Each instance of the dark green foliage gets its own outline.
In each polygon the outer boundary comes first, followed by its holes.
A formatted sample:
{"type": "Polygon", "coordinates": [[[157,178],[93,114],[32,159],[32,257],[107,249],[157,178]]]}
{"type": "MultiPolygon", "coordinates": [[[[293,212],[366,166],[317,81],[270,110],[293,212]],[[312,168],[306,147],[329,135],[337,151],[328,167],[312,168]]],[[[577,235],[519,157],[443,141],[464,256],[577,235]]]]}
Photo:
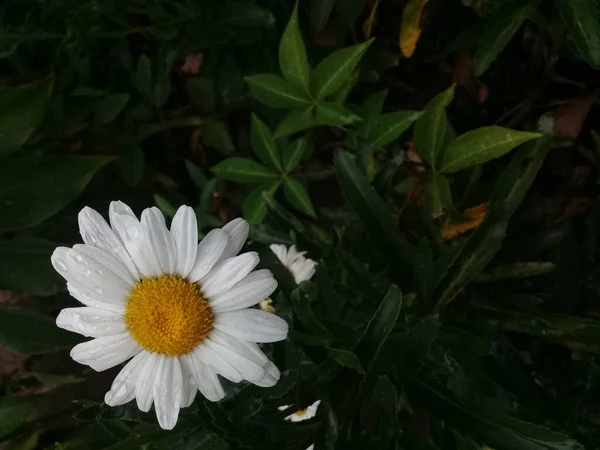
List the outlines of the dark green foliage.
{"type": "Polygon", "coordinates": [[[599,448],[600,386],[600,244],[599,157],[597,70],[600,65],[600,18],[597,0],[431,0],[416,24],[418,46],[412,58],[399,58],[398,32],[407,1],[365,0],[56,0],[6,0],[0,9],[0,446],[8,450],[63,449],[304,450],[314,443],[316,450],[578,450],[599,448]],[[156,204],[169,219],[180,204],[194,207],[200,236],[240,215],[251,223],[249,246],[279,281],[271,303],[290,328],[288,340],[261,346],[282,372],[278,384],[269,388],[226,382],[227,397],[215,405],[199,395],[192,406],[182,410],[175,430],[160,430],[153,413],[141,413],[133,402],[112,409],[101,401],[117,372],[94,373],[70,360],[68,350],[83,338],[55,327],[58,310],[77,304],[49,262],[54,247],[79,243],[77,213],[86,204],[105,214],[110,200],[125,200],[136,211],[156,204]],[[319,264],[313,278],[298,285],[269,248],[272,243],[294,244],[319,264]],[[294,424],[284,418],[321,400],[315,418],[294,424]]]}

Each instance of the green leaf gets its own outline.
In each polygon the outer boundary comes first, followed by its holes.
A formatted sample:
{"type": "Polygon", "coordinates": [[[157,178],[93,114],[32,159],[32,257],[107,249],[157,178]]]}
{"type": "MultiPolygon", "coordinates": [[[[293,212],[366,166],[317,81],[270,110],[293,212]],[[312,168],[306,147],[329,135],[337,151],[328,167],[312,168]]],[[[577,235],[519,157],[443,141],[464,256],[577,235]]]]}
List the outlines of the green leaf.
{"type": "Polygon", "coordinates": [[[531,311],[520,311],[508,309],[502,309],[478,303],[474,303],[471,305],[479,310],[482,323],[487,323],[506,331],[515,332],[537,337],[576,351],[592,353],[596,354],[600,353],[600,321],[592,319],[563,314],[551,313],[539,310],[531,311]]]}
{"type": "Polygon", "coordinates": [[[285,79],[291,83],[303,88],[307,93],[310,91],[309,80],[310,67],[308,63],[305,47],[299,27],[298,18],[298,3],[296,2],[292,15],[282,36],[279,47],[279,63],[281,71],[285,79]]]}
{"type": "Polygon", "coordinates": [[[315,32],[319,32],[323,30],[329,19],[331,15],[335,1],[336,0],[312,0],[310,9],[311,15],[311,19],[312,27],[315,32]]]}
{"type": "Polygon", "coordinates": [[[311,100],[307,93],[297,86],[277,76],[270,74],[260,74],[245,78],[254,97],[262,103],[273,108],[299,108],[311,104],[311,100]]]}
{"type": "Polygon", "coordinates": [[[169,200],[162,196],[158,194],[154,194],[153,198],[155,204],[166,217],[171,218],[175,216],[177,209],[169,200]]]}
{"type": "Polygon", "coordinates": [[[451,173],[474,165],[481,164],[490,160],[504,155],[514,148],[530,140],[540,138],[541,134],[537,133],[525,132],[513,130],[496,126],[482,127],[468,132],[457,137],[448,147],[444,153],[440,171],[442,172],[451,173]]]}
{"type": "Polygon", "coordinates": [[[186,169],[191,178],[194,183],[199,189],[203,189],[208,181],[204,171],[197,166],[190,160],[186,159],[185,163],[186,169]]]}
{"type": "Polygon", "coordinates": [[[447,136],[451,127],[448,121],[445,108],[453,101],[455,88],[453,84],[452,86],[434,97],[427,105],[422,116],[416,121],[413,138],[419,154],[431,167],[435,172],[437,159],[448,141],[447,136]]]}
{"type": "Polygon", "coordinates": [[[316,114],[315,119],[315,125],[344,126],[360,120],[362,119],[350,111],[350,110],[343,106],[335,103],[322,103],[317,105],[315,110],[316,114]]]}
{"type": "Polygon", "coordinates": [[[51,93],[54,79],[50,76],[36,82],[9,88],[0,89],[0,158],[19,149],[30,137],[37,128],[44,117],[51,93]]]}
{"type": "Polygon", "coordinates": [[[573,44],[579,54],[594,68],[600,68],[600,22],[598,14],[598,3],[594,0],[556,0],[556,5],[560,13],[570,35],[573,44]]]}
{"type": "Polygon", "coordinates": [[[219,177],[224,179],[241,183],[251,183],[268,181],[278,177],[278,175],[272,172],[264,166],[250,159],[237,157],[232,157],[221,162],[212,168],[212,171],[219,177]]]}
{"type": "Polygon", "coordinates": [[[149,58],[145,55],[141,55],[138,61],[134,78],[134,86],[141,95],[150,101],[152,96],[152,77],[151,62],[149,58]]]}
{"type": "Polygon", "coordinates": [[[330,348],[327,348],[329,355],[335,362],[344,367],[347,367],[353,369],[359,373],[364,373],[364,371],[357,356],[353,352],[346,350],[330,348]]]}
{"type": "Polygon", "coordinates": [[[509,220],[517,209],[534,180],[537,173],[551,145],[552,137],[546,135],[541,139],[531,142],[514,156],[511,162],[497,182],[491,199],[489,209],[485,219],[469,238],[464,245],[454,257],[444,274],[440,274],[437,278],[441,279],[437,289],[438,302],[435,308],[438,312],[447,304],[475,277],[479,274],[498,251],[505,235],[509,220]]]}
{"type": "Polygon", "coordinates": [[[315,115],[315,108],[312,106],[308,106],[303,108],[292,110],[279,124],[274,133],[274,138],[280,138],[318,125],[315,115]]]}
{"type": "Polygon", "coordinates": [[[281,171],[282,169],[279,153],[270,131],[268,127],[254,113],[252,117],[250,137],[252,147],[255,153],[258,157],[270,170],[281,171]]]}
{"type": "Polygon", "coordinates": [[[285,173],[290,173],[295,170],[298,165],[308,150],[310,145],[310,140],[306,135],[291,142],[287,147],[282,156],[283,169],[285,173]]]}
{"type": "Polygon", "coordinates": [[[302,212],[312,217],[317,217],[309,195],[305,188],[300,182],[293,178],[285,178],[284,183],[284,193],[286,198],[293,207],[302,212]]]}
{"type": "Polygon", "coordinates": [[[280,180],[275,180],[273,181],[261,184],[251,191],[246,198],[243,205],[243,216],[249,223],[255,225],[262,222],[267,212],[267,205],[264,196],[268,196],[272,198],[279,186],[281,182],[280,180]]]}
{"type": "Polygon", "coordinates": [[[406,335],[402,339],[400,344],[394,347],[396,350],[396,359],[398,367],[402,369],[398,373],[399,381],[405,384],[413,379],[418,373],[423,363],[426,359],[437,336],[440,328],[440,323],[437,316],[433,315],[425,318],[406,335]]]}
{"type": "Polygon", "coordinates": [[[402,304],[402,294],[397,285],[391,285],[382,301],[370,320],[365,330],[354,351],[358,357],[363,368],[368,371],[372,363],[377,359],[380,350],[394,327],[399,316],[402,304]]]}
{"type": "Polygon", "coordinates": [[[28,418],[35,410],[35,399],[30,396],[25,397],[16,396],[14,397],[5,397],[0,400],[0,439],[14,431],[26,422],[28,418]]]}
{"type": "Polygon", "coordinates": [[[521,450],[584,450],[583,446],[564,435],[552,431],[546,428],[523,421],[496,411],[476,401],[460,402],[454,394],[440,384],[423,377],[416,377],[407,391],[412,397],[438,417],[465,434],[474,437],[480,444],[484,443],[492,448],[500,449],[521,450]]]}
{"type": "Polygon", "coordinates": [[[57,245],[53,243],[37,238],[21,237],[10,241],[0,243],[0,289],[27,292],[37,295],[52,295],[64,288],[64,283],[61,277],[55,272],[50,263],[50,257],[57,245]]]}
{"type": "Polygon", "coordinates": [[[399,273],[411,273],[413,266],[413,251],[406,241],[400,238],[392,211],[389,206],[375,191],[349,154],[340,150],[335,154],[335,168],[342,191],[350,203],[370,230],[370,235],[374,242],[379,246],[379,250],[385,255],[392,266],[399,273]]]}
{"type": "Polygon", "coordinates": [[[129,100],[130,96],[127,94],[120,93],[122,94],[115,94],[109,95],[98,102],[95,108],[95,113],[94,120],[98,123],[104,125],[111,123],[125,107],[129,100]]]}
{"type": "Polygon", "coordinates": [[[41,383],[48,386],[53,386],[69,384],[74,384],[79,383],[85,381],[85,378],[79,377],[72,375],[59,375],[50,373],[32,372],[33,376],[41,383]]]}
{"type": "Polygon", "coordinates": [[[359,131],[362,136],[367,136],[373,123],[381,114],[385,100],[388,94],[388,90],[384,89],[373,94],[365,99],[358,109],[358,112],[361,116],[363,120],[360,126],[359,131]]]}
{"type": "Polygon", "coordinates": [[[372,39],[361,44],[341,49],[328,56],[319,63],[314,72],[311,81],[312,88],[311,91],[314,95],[316,99],[321,100],[337,91],[351,76],[363,55],[373,40],[372,39]]]}
{"type": "Polygon", "coordinates": [[[437,216],[443,213],[444,211],[452,208],[452,196],[449,183],[447,177],[439,174],[433,174],[426,182],[424,186],[424,206],[432,215],[437,216]]]}
{"type": "Polygon", "coordinates": [[[374,119],[369,131],[365,138],[370,147],[374,149],[378,149],[391,143],[400,137],[424,112],[419,111],[396,111],[398,112],[384,114],[374,119]]]}
{"type": "Polygon", "coordinates": [[[2,205],[2,214],[0,214],[0,231],[18,230],[34,226],[51,217],[78,197],[98,170],[108,163],[113,158],[96,156],[49,156],[36,159],[27,158],[7,160],[0,164],[0,205],[2,205]]]}
{"type": "Polygon", "coordinates": [[[227,155],[233,152],[235,149],[229,130],[224,122],[209,118],[205,120],[202,129],[202,136],[203,142],[207,147],[211,147],[216,149],[227,155]]]}
{"type": "Polygon", "coordinates": [[[521,278],[527,278],[542,275],[554,271],[557,266],[551,262],[518,262],[510,264],[497,266],[486,271],[477,277],[474,281],[481,283],[492,282],[510,279],[521,278]]]}
{"type": "Polygon", "coordinates": [[[77,334],[70,333],[57,327],[53,318],[29,311],[21,309],[10,308],[0,305],[0,320],[4,324],[0,329],[0,343],[10,349],[16,352],[28,355],[42,354],[61,351],[70,348],[80,340],[77,334]]]}
{"type": "Polygon", "coordinates": [[[540,0],[517,0],[507,4],[483,24],[483,34],[477,40],[477,49],[475,53],[475,74],[480,77],[503,50],[516,33],[532,10],[540,0]]]}

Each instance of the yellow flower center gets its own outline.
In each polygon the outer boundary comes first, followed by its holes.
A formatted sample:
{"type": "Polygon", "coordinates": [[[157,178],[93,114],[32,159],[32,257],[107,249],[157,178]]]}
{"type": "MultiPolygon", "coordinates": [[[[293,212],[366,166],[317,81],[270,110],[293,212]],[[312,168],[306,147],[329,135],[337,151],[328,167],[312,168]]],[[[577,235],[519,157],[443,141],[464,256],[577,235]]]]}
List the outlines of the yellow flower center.
{"type": "Polygon", "coordinates": [[[201,295],[198,285],[188,282],[177,276],[163,275],[163,276],[145,279],[137,282],[130,295],[126,307],[124,316],[126,327],[139,345],[149,352],[158,353],[173,356],[181,356],[190,352],[207,337],[212,329],[213,313],[208,303],[201,295]]]}
{"type": "Polygon", "coordinates": [[[300,410],[293,414],[295,415],[299,417],[300,417],[306,414],[307,410],[307,408],[305,409],[300,410]]]}

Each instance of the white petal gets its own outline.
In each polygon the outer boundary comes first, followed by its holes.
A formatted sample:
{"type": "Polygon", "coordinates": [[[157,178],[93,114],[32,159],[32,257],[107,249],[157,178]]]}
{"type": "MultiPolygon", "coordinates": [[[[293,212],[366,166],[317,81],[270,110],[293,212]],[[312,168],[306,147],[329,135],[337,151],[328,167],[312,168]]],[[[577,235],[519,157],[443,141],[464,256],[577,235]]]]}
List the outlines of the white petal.
{"type": "Polygon", "coordinates": [[[305,450],[314,450],[314,444],[312,444],[305,450]]]}
{"type": "Polygon", "coordinates": [[[182,374],[182,392],[181,407],[185,408],[190,406],[193,402],[195,398],[198,391],[198,386],[191,361],[184,356],[180,357],[179,358],[182,374]]]}
{"type": "Polygon", "coordinates": [[[274,314],[255,309],[247,309],[223,313],[216,314],[213,325],[215,329],[219,330],[239,339],[254,342],[274,342],[284,340],[287,336],[288,330],[288,326],[287,322],[274,314]]]}
{"type": "Polygon", "coordinates": [[[241,255],[227,259],[221,263],[200,280],[202,292],[206,299],[211,299],[220,294],[224,293],[244,278],[255,268],[259,261],[258,253],[254,252],[248,252],[241,255]]]}
{"type": "Polygon", "coordinates": [[[221,258],[222,261],[238,254],[247,240],[249,232],[249,224],[243,218],[238,218],[231,221],[221,228],[228,236],[228,245],[221,258]]]}
{"type": "Polygon", "coordinates": [[[127,205],[119,201],[112,201],[109,207],[109,217],[111,226],[115,230],[141,274],[147,277],[159,275],[146,255],[142,250],[140,231],[140,222],[127,205]]]}
{"type": "Polygon", "coordinates": [[[239,372],[243,378],[249,381],[258,381],[262,379],[265,374],[263,362],[257,360],[256,355],[247,348],[240,344],[238,339],[230,338],[224,339],[211,335],[211,337],[205,340],[201,345],[210,347],[239,372]]]}
{"type": "Polygon", "coordinates": [[[216,373],[233,382],[238,383],[242,381],[244,377],[236,367],[235,367],[220,354],[216,352],[213,348],[203,344],[196,347],[192,353],[193,358],[199,358],[204,363],[213,369],[216,373]]]}
{"type": "Polygon", "coordinates": [[[93,301],[103,303],[108,303],[118,305],[124,305],[129,295],[131,288],[123,279],[115,274],[108,266],[108,264],[118,265],[122,268],[119,262],[103,250],[87,246],[76,245],[73,249],[69,250],[66,255],[65,262],[67,269],[67,281],[78,291],[83,295],[93,301]],[[90,252],[81,250],[86,247],[97,253],[104,252],[103,256],[99,258],[92,256],[90,252]],[[111,262],[106,262],[106,260],[111,260],[111,262]]]}
{"type": "Polygon", "coordinates": [[[271,387],[275,385],[279,381],[280,377],[280,372],[278,368],[270,360],[264,365],[265,375],[261,380],[252,383],[260,387],[271,387]]]}
{"type": "Polygon", "coordinates": [[[224,312],[247,308],[256,304],[268,297],[277,288],[277,282],[269,270],[263,269],[252,272],[227,291],[210,299],[209,303],[214,312],[224,312]]]}
{"type": "Polygon", "coordinates": [[[136,343],[128,332],[113,335],[101,337],[76,345],[70,352],[71,357],[78,363],[88,365],[93,369],[99,372],[115,366],[125,361],[140,352],[141,348],[136,343]]]}
{"type": "Polygon", "coordinates": [[[293,262],[289,268],[292,273],[294,277],[295,282],[298,284],[304,281],[310,280],[316,271],[316,262],[310,259],[306,259],[302,257],[293,262]]]}
{"type": "Polygon", "coordinates": [[[148,412],[152,406],[153,400],[153,388],[154,380],[157,374],[162,371],[162,368],[165,362],[165,356],[155,353],[150,353],[149,356],[145,362],[141,367],[135,387],[135,392],[136,402],[139,409],[144,412],[148,412]]]}
{"type": "Polygon", "coordinates": [[[286,265],[287,250],[286,246],[281,244],[271,244],[270,247],[271,251],[275,254],[282,264],[286,265]]]}
{"type": "Polygon", "coordinates": [[[155,381],[153,385],[153,395],[157,418],[160,426],[166,430],[170,430],[174,428],[177,422],[182,398],[182,376],[181,367],[178,358],[170,357],[165,357],[165,362],[162,366],[162,371],[156,374],[155,381]]]}
{"type": "Polygon", "coordinates": [[[188,276],[195,264],[198,244],[198,230],[196,218],[194,211],[190,206],[180,206],[172,221],[170,230],[175,240],[177,257],[175,272],[185,278],[188,276]]]}
{"type": "Polygon", "coordinates": [[[196,282],[205,276],[213,267],[220,258],[227,245],[228,239],[227,234],[219,229],[214,229],[207,234],[198,245],[196,259],[193,267],[187,279],[191,282],[196,282]]]}
{"type": "Polygon", "coordinates": [[[145,351],[141,351],[127,363],[115,378],[111,386],[111,389],[106,393],[104,401],[108,406],[115,406],[122,405],[134,399],[135,397],[135,387],[140,373],[143,366],[151,355],[145,351]]]}
{"type": "Polygon", "coordinates": [[[154,270],[154,276],[158,276],[164,274],[174,274],[175,272],[177,255],[175,241],[172,234],[167,229],[163,215],[158,208],[153,207],[144,210],[141,217],[140,238],[143,252],[151,263],[154,270]]]}
{"type": "Polygon", "coordinates": [[[115,232],[98,212],[88,207],[84,207],[79,213],[78,218],[80,233],[85,244],[103,249],[108,251],[124,265],[134,279],[139,279],[139,273],[133,261],[127,252],[125,247],[115,232]]]}
{"type": "Polygon", "coordinates": [[[126,328],[123,317],[121,314],[99,308],[83,307],[71,308],[63,309],[59,314],[56,320],[57,326],[66,330],[78,333],[87,337],[96,337],[107,336],[125,332],[126,328]]]}
{"type": "MultiPolygon", "coordinates": [[[[71,249],[84,258],[87,258],[94,267],[102,275],[105,271],[107,277],[116,277],[113,282],[127,289],[134,287],[137,280],[133,278],[127,269],[120,260],[115,257],[114,254],[104,249],[87,245],[77,244],[71,249]]],[[[86,264],[84,260],[82,264],[86,264]]]]}
{"type": "Polygon", "coordinates": [[[51,262],[54,268],[64,279],[68,280],[69,272],[66,263],[67,254],[72,249],[68,247],[57,247],[54,251],[51,257],[51,262]]]}
{"type": "Polygon", "coordinates": [[[191,370],[194,376],[199,389],[203,396],[210,401],[215,402],[220,400],[225,397],[225,393],[215,371],[207,365],[198,357],[193,353],[180,357],[185,360],[187,365],[191,370]]]}
{"type": "Polygon", "coordinates": [[[72,296],[86,306],[91,307],[97,309],[103,309],[121,314],[122,315],[124,314],[126,305],[124,302],[114,303],[109,303],[102,301],[97,300],[98,295],[90,296],[84,295],[78,288],[71,283],[67,281],[67,288],[71,296],[72,296]]]}

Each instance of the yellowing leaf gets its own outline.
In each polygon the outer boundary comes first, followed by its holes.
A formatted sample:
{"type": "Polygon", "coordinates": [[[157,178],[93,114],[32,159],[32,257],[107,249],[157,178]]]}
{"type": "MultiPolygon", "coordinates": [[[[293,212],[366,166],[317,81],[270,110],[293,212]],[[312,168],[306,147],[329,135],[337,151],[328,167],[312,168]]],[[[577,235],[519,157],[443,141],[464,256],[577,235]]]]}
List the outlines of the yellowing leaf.
{"type": "Polygon", "coordinates": [[[374,22],[376,18],[376,15],[380,0],[375,0],[373,4],[368,18],[364,21],[363,26],[363,34],[366,39],[370,39],[374,22]]]}
{"type": "Polygon", "coordinates": [[[451,239],[455,237],[478,227],[485,217],[489,205],[485,203],[468,209],[463,212],[463,216],[466,220],[461,223],[453,223],[444,225],[441,230],[441,235],[443,239],[451,239]]]}
{"type": "Polygon", "coordinates": [[[424,9],[429,0],[409,0],[404,9],[401,22],[399,43],[400,49],[403,55],[408,58],[413,54],[422,31],[421,27],[424,9]]]}

